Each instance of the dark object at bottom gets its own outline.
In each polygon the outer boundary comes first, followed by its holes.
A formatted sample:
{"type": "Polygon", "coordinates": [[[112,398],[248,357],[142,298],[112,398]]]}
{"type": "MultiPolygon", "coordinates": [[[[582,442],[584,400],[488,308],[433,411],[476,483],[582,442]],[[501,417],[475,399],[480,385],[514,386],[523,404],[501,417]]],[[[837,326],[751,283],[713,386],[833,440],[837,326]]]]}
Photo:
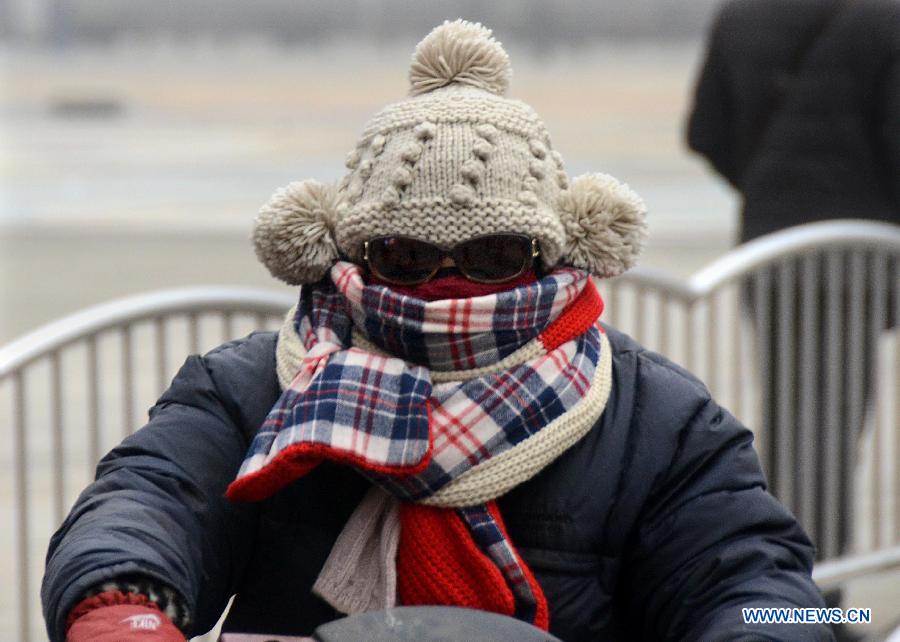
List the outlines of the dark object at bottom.
{"type": "Polygon", "coordinates": [[[344,618],[322,625],[315,630],[314,639],[323,642],[394,642],[413,641],[436,642],[440,641],[493,642],[505,642],[511,640],[518,642],[560,642],[557,638],[522,621],[490,612],[454,607],[401,607],[344,618]]]}

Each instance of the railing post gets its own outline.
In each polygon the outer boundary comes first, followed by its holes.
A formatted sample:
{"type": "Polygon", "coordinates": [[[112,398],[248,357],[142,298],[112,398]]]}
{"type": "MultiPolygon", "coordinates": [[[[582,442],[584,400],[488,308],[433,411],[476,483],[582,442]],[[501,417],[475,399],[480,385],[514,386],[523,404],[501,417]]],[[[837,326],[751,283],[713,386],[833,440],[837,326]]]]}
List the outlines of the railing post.
{"type": "Polygon", "coordinates": [[[57,525],[61,523],[65,516],[65,458],[63,398],[63,394],[60,351],[56,350],[50,357],[51,379],[50,392],[49,396],[52,414],[51,444],[53,465],[54,469],[53,474],[54,479],[53,488],[53,512],[54,520],[57,525]]]}
{"type": "Polygon", "coordinates": [[[133,340],[132,327],[130,323],[121,329],[122,371],[122,395],[121,399],[122,407],[122,438],[126,437],[134,431],[134,406],[133,401],[134,377],[133,340]]]}
{"type": "Polygon", "coordinates": [[[845,358],[843,340],[843,279],[844,269],[842,252],[830,251],[826,256],[826,278],[828,285],[825,298],[826,319],[825,370],[824,376],[826,395],[825,403],[826,415],[822,423],[825,428],[823,439],[824,451],[822,474],[824,491],[819,503],[818,515],[820,535],[819,548],[821,557],[833,557],[839,553],[842,539],[841,525],[833,523],[833,511],[841,506],[843,498],[841,475],[842,469],[840,446],[842,442],[840,418],[842,413],[841,400],[842,372],[845,358]]]}
{"type": "MultiPolygon", "coordinates": [[[[895,517],[892,502],[897,501],[891,486],[892,469],[896,464],[895,438],[896,431],[892,425],[883,421],[878,406],[873,404],[876,453],[873,459],[872,483],[871,488],[874,525],[873,541],[879,546],[886,546],[892,543],[895,517]]],[[[880,336],[884,329],[888,327],[887,305],[889,288],[887,279],[888,267],[888,257],[882,252],[876,252],[871,255],[872,267],[871,271],[872,297],[870,304],[870,323],[867,329],[872,341],[872,352],[875,357],[875,362],[871,367],[875,371],[872,383],[873,398],[888,397],[882,400],[883,407],[890,398],[892,391],[881,386],[883,373],[876,369],[882,366],[877,358],[880,336]]]]}
{"type": "Polygon", "coordinates": [[[796,374],[799,384],[799,406],[797,415],[798,447],[799,493],[797,515],[813,541],[817,541],[819,531],[818,518],[816,514],[816,499],[819,495],[821,486],[819,480],[820,469],[819,465],[823,452],[816,430],[820,423],[818,398],[819,383],[822,373],[818,372],[817,361],[821,349],[820,328],[823,321],[823,293],[820,284],[819,260],[814,256],[805,256],[801,261],[800,328],[800,355],[796,374]]]}
{"type": "Polygon", "coordinates": [[[188,349],[190,354],[198,354],[200,350],[199,322],[197,313],[190,312],[187,317],[188,327],[188,349]]]}
{"type": "Polygon", "coordinates": [[[13,420],[15,475],[17,512],[16,553],[18,564],[18,639],[23,642],[30,642],[31,589],[29,543],[29,495],[27,465],[28,441],[26,396],[23,373],[19,371],[12,376],[14,412],[13,420]]]}
{"type": "Polygon", "coordinates": [[[732,343],[732,370],[731,374],[733,390],[733,403],[734,411],[744,422],[748,422],[746,401],[745,381],[751,379],[744,346],[744,314],[740,306],[740,297],[739,286],[732,284],[731,290],[732,298],[732,315],[733,323],[731,339],[732,343]]]}
{"type": "Polygon", "coordinates": [[[165,389],[168,376],[168,366],[167,362],[168,354],[168,346],[166,330],[166,320],[162,317],[155,317],[154,322],[155,352],[155,364],[156,372],[157,390],[161,391],[165,389]]]}
{"type": "Polygon", "coordinates": [[[794,372],[795,368],[793,349],[796,335],[794,313],[795,282],[793,264],[791,258],[780,261],[776,269],[775,288],[776,296],[772,297],[775,308],[775,336],[765,349],[774,351],[773,357],[776,361],[775,372],[779,385],[770,387],[768,392],[775,395],[774,404],[774,417],[770,418],[776,430],[774,457],[779,487],[779,497],[791,511],[797,511],[798,501],[795,492],[795,472],[798,462],[795,440],[795,429],[794,372]]]}
{"type": "Polygon", "coordinates": [[[88,413],[88,440],[89,470],[90,478],[93,478],[94,469],[100,457],[100,432],[101,428],[100,419],[100,409],[101,405],[100,392],[100,367],[97,340],[97,336],[93,334],[87,338],[87,391],[88,413]]]}
{"type": "Polygon", "coordinates": [[[771,276],[768,269],[761,269],[750,281],[756,340],[754,350],[757,377],[760,384],[758,390],[758,436],[763,445],[759,452],[771,492],[778,494],[781,487],[781,481],[775,468],[775,458],[772,453],[776,447],[774,436],[770,430],[774,419],[771,415],[771,387],[769,386],[772,376],[770,345],[772,311],[771,306],[771,276]]]}

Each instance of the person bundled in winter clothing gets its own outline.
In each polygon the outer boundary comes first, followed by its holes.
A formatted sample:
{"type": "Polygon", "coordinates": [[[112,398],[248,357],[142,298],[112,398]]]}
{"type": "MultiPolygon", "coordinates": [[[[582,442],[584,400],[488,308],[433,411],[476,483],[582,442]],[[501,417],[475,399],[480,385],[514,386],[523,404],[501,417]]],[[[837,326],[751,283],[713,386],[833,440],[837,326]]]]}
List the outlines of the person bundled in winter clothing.
{"type": "Polygon", "coordinates": [[[813,549],[794,517],[766,492],[749,431],[712,400],[702,382],[599,321],[604,306],[592,279],[616,276],[634,263],[645,239],[644,204],[629,188],[604,174],[590,174],[570,180],[543,124],[529,106],[504,96],[511,72],[507,54],[483,26],[458,20],[438,27],[419,44],[410,71],[410,96],[384,109],[370,122],[346,162],[348,173],[337,186],[302,180],[276,192],[257,217],[254,235],[257,254],[275,276],[302,288],[279,333],[258,333],[188,360],[152,411],[149,423],[101,460],[96,476],[51,542],[42,595],[51,640],[111,639],[124,617],[155,616],[172,640],[209,630],[234,595],[224,631],[309,635],[318,625],[342,616],[404,605],[458,605],[513,616],[566,640],[678,639],[830,639],[827,628],[744,624],[741,608],[822,606],[810,574],[813,549]]]}

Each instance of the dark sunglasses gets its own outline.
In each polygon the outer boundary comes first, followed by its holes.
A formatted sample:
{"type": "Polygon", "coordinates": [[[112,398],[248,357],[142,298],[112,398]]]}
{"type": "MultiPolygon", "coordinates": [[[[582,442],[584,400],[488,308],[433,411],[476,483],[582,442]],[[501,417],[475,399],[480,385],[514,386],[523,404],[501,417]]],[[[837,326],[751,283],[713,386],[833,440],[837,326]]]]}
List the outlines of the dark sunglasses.
{"type": "Polygon", "coordinates": [[[416,285],[429,281],[438,273],[446,256],[452,258],[459,271],[471,281],[489,284],[510,281],[526,273],[539,255],[539,247],[536,239],[521,234],[507,233],[480,236],[458,243],[451,248],[445,249],[425,240],[403,236],[384,236],[371,239],[363,243],[364,258],[371,273],[379,279],[388,283],[400,285],[416,285]]]}

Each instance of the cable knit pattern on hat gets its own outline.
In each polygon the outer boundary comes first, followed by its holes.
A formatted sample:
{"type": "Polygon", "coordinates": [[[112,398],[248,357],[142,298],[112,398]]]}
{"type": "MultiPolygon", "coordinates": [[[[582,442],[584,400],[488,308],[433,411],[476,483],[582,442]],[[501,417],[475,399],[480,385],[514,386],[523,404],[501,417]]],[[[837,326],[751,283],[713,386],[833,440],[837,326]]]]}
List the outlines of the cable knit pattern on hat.
{"type": "Polygon", "coordinates": [[[342,205],[335,232],[339,249],[349,257],[360,261],[363,242],[379,235],[404,234],[426,239],[445,247],[475,236],[498,232],[517,232],[538,238],[545,266],[556,265],[565,246],[564,227],[555,211],[560,192],[554,160],[546,154],[540,159],[531,149],[538,143],[545,149],[550,146],[549,134],[530,106],[469,85],[451,84],[388,107],[373,119],[362,136],[360,165],[352,170],[345,187],[348,197],[342,205]],[[377,154],[371,141],[387,141],[377,154]]]}

